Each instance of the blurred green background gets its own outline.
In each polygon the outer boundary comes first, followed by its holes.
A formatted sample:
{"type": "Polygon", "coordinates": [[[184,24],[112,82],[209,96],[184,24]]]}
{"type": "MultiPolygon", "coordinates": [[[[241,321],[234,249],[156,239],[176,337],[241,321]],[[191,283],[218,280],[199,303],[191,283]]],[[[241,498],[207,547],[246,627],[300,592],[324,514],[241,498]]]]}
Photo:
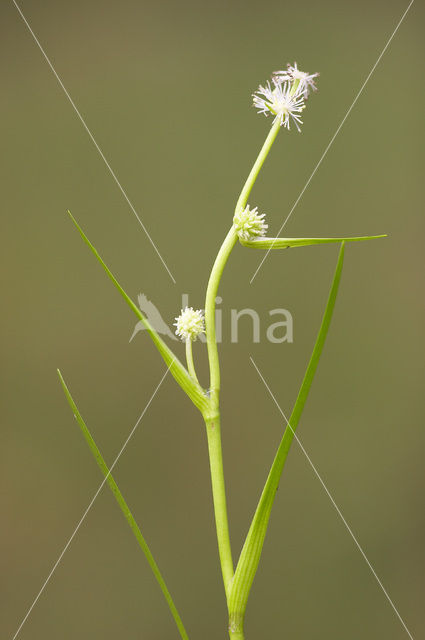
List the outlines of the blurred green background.
{"type": "MultiPolygon", "coordinates": [[[[236,197],[271,124],[252,110],[250,93],[275,70],[296,59],[302,69],[320,71],[319,90],[308,102],[302,134],[281,132],[249,201],[267,212],[271,233],[276,233],[408,4],[398,0],[346,2],[171,2],[23,0],[20,6],[177,280],[173,284],[41,54],[12,2],[1,3],[2,239],[2,283],[1,609],[0,636],[11,639],[102,480],[76,426],[55,377],[59,365],[108,463],[113,460],[164,373],[164,365],[144,333],[129,344],[135,321],[65,216],[69,207],[133,298],[141,291],[154,301],[169,323],[179,311],[183,291],[200,308],[211,263],[229,226],[236,197]]],[[[390,234],[387,240],[348,246],[341,288],[328,341],[298,434],[414,637],[424,637],[424,431],[423,427],[424,331],[423,263],[424,139],[424,7],[416,1],[285,228],[288,236],[390,234]]],[[[222,282],[224,341],[222,345],[224,454],[234,555],[238,553],[283,428],[281,418],[248,358],[252,355],[286,413],[291,410],[317,331],[338,253],[335,245],[272,253],[251,286],[248,282],[263,255],[235,248],[222,282]],[[294,316],[294,344],[270,344],[265,338],[269,308],[288,308],[294,316]],[[229,341],[230,309],[257,308],[262,319],[261,343],[254,344],[246,318],[237,345],[229,341]]],[[[298,446],[294,444],[278,493],[261,563],[248,604],[246,638],[364,639],[408,637],[298,446]]],[[[216,548],[205,437],[201,418],[170,377],[162,386],[117,465],[115,475],[166,577],[191,638],[226,638],[226,613],[216,548]]],[[[20,639],[86,638],[170,640],[179,636],[150,571],[110,493],[103,490],[19,634],[20,639]]],[[[197,346],[203,381],[207,384],[203,344],[197,346]]]]}

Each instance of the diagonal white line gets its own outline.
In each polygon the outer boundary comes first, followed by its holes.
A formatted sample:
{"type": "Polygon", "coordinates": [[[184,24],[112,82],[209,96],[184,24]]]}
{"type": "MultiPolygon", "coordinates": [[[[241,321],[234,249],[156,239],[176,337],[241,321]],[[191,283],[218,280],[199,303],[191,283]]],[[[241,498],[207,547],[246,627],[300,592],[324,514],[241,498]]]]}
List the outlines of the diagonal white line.
{"type": "MultiPolygon", "coordinates": [[[[348,110],[336,130],[313,170],[311,174],[293,205],[277,234],[278,237],[287,223],[321,164],[348,117],[363,91],[372,75],[398,30],[411,7],[414,1],[415,0],[411,0],[407,8],[404,12],[395,28],[366,78],[348,110]]],[[[250,281],[250,285],[254,280],[273,247],[273,243],[260,262],[250,281]]]]}
{"type": "Polygon", "coordinates": [[[410,632],[400,614],[389,595],[361,546],[334,499],[317,469],[292,427],[265,379],[259,369],[252,357],[250,355],[250,360],[267,390],[285,421],[288,427],[291,431],[319,481],[350,535],[365,561],[395,613],[411,640],[414,640],[410,632]]]}
{"type": "Polygon", "coordinates": [[[120,450],[114,461],[110,467],[108,473],[98,488],[70,537],[40,589],[19,626],[12,639],[15,640],[39,599],[66,552],[85,519],[99,494],[127,445],[145,414],[168,373],[172,364],[171,363],[158,384],[150,398],[120,450]]]}
{"type": "Polygon", "coordinates": [[[176,285],[176,281],[174,277],[141,219],[109,163],[104,154],[87,125],[84,119],[55,69],[52,63],[43,48],[16,1],[12,1],[42,54],[74,110],[95,147],[105,164],[115,182],[147,237],[173,282],[176,285]]]}

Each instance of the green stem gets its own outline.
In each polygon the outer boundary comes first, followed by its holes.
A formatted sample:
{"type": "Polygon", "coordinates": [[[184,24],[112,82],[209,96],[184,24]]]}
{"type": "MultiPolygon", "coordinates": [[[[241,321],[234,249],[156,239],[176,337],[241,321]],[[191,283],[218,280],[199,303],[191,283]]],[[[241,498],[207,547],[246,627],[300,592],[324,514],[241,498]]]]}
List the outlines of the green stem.
{"type": "MultiPolygon", "coordinates": [[[[212,268],[207,288],[205,306],[205,324],[210,374],[209,405],[208,410],[203,411],[207,433],[214,509],[219,553],[224,585],[227,600],[229,600],[234,573],[228,522],[222,454],[219,405],[220,383],[220,372],[215,325],[215,302],[221,277],[225,266],[238,237],[233,224],[219,251],[212,268]]],[[[246,181],[237,202],[235,212],[245,208],[249,195],[280,128],[280,123],[276,122],[271,128],[246,181]]],[[[236,629],[229,628],[233,640],[243,640],[242,625],[236,629]]],[[[190,369],[190,355],[187,365],[190,369]]]]}
{"type": "Polygon", "coordinates": [[[227,512],[223,467],[220,424],[220,416],[217,414],[215,418],[209,418],[205,420],[207,435],[210,466],[215,520],[220,561],[226,597],[229,598],[234,572],[229,532],[227,512]]]}
{"type": "MultiPolygon", "coordinates": [[[[225,265],[238,237],[232,225],[220,249],[213,266],[207,287],[205,307],[205,320],[208,354],[210,369],[210,398],[213,409],[219,410],[220,374],[218,353],[216,341],[215,322],[215,301],[220,281],[225,265]]],[[[235,212],[245,208],[251,190],[280,129],[280,124],[277,120],[272,126],[256,160],[242,189],[236,205],[235,212]]]]}
{"type": "Polygon", "coordinates": [[[220,378],[219,360],[216,340],[215,321],[215,301],[220,280],[227,260],[237,240],[237,235],[233,225],[227,235],[219,251],[213,266],[207,287],[205,307],[205,323],[210,373],[210,400],[212,408],[217,411],[219,406],[220,378]]]}
{"type": "Polygon", "coordinates": [[[189,337],[186,340],[186,359],[188,368],[188,372],[195,382],[199,384],[198,378],[197,377],[193,359],[192,346],[192,341],[189,337]]]}
{"type": "Polygon", "coordinates": [[[243,210],[245,208],[250,193],[258,175],[271,148],[275,140],[280,129],[280,122],[278,119],[272,126],[259,154],[253,166],[242,190],[237,203],[235,211],[243,210]]]}
{"type": "Polygon", "coordinates": [[[238,614],[230,613],[229,618],[229,634],[230,640],[244,640],[244,627],[243,629],[244,621],[244,613],[238,614]]]}
{"type": "Polygon", "coordinates": [[[123,496],[100,452],[73,399],[59,370],[58,371],[59,379],[68,402],[84,437],[119,506],[125,517],[138,543],[144,554],[159,585],[180,633],[182,640],[189,640],[188,636],[182,621],[157,564],[123,496]]]}
{"type": "Polygon", "coordinates": [[[293,82],[293,84],[290,92],[290,96],[293,96],[296,92],[298,88],[300,81],[299,79],[295,79],[293,82]]]}

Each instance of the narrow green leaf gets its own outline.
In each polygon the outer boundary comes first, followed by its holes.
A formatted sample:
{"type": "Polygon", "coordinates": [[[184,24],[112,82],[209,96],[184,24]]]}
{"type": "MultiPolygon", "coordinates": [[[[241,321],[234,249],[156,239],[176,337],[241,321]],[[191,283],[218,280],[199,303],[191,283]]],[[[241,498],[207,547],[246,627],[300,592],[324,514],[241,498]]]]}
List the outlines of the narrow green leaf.
{"type": "Polygon", "coordinates": [[[81,236],[121,295],[130,308],[143,323],[153,342],[170,370],[171,374],[201,412],[205,412],[208,407],[208,399],[200,385],[192,379],[187,370],[177,357],[157,333],[146,318],[124,290],[105,263],[96,249],[89,240],[71,213],[68,211],[69,216],[79,232],[81,236]]]}
{"type": "Polygon", "coordinates": [[[244,544],[237,566],[229,600],[229,612],[236,616],[243,616],[251,587],[259,562],[266,533],[270,514],[288,452],[291,444],[311,386],[323,348],[333,312],[342,270],[344,254],[344,243],[343,241],[339,254],[337,265],[323,318],[309,363],[289,421],[276,454],[244,544]]]}
{"type": "Polygon", "coordinates": [[[382,238],[387,236],[385,234],[383,235],[356,237],[334,238],[279,238],[259,237],[248,240],[240,239],[240,243],[245,247],[265,250],[282,249],[293,247],[305,246],[330,243],[355,242],[382,238]]]}
{"type": "Polygon", "coordinates": [[[103,458],[70,393],[60,371],[58,369],[58,375],[64,392],[75,418],[88,445],[117,502],[125,517],[140,547],[145,555],[148,562],[165,598],[178,628],[180,635],[183,640],[189,640],[182,621],[155,560],[124,498],[108,468],[103,458]]]}

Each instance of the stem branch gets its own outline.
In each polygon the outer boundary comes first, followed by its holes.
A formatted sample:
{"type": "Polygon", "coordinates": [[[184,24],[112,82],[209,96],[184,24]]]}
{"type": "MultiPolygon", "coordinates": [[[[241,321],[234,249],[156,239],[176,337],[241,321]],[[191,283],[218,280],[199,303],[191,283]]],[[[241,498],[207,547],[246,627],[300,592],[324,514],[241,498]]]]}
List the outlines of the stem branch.
{"type": "Polygon", "coordinates": [[[195,382],[199,384],[198,378],[197,377],[193,359],[192,346],[192,341],[189,337],[186,340],[186,359],[188,368],[188,372],[195,382]]]}
{"type": "Polygon", "coordinates": [[[220,249],[213,266],[207,287],[205,307],[205,323],[208,353],[210,369],[210,400],[213,409],[218,411],[219,403],[220,379],[219,359],[216,340],[215,321],[215,300],[220,280],[227,260],[236,242],[237,238],[236,232],[232,226],[227,235],[220,249]]]}

